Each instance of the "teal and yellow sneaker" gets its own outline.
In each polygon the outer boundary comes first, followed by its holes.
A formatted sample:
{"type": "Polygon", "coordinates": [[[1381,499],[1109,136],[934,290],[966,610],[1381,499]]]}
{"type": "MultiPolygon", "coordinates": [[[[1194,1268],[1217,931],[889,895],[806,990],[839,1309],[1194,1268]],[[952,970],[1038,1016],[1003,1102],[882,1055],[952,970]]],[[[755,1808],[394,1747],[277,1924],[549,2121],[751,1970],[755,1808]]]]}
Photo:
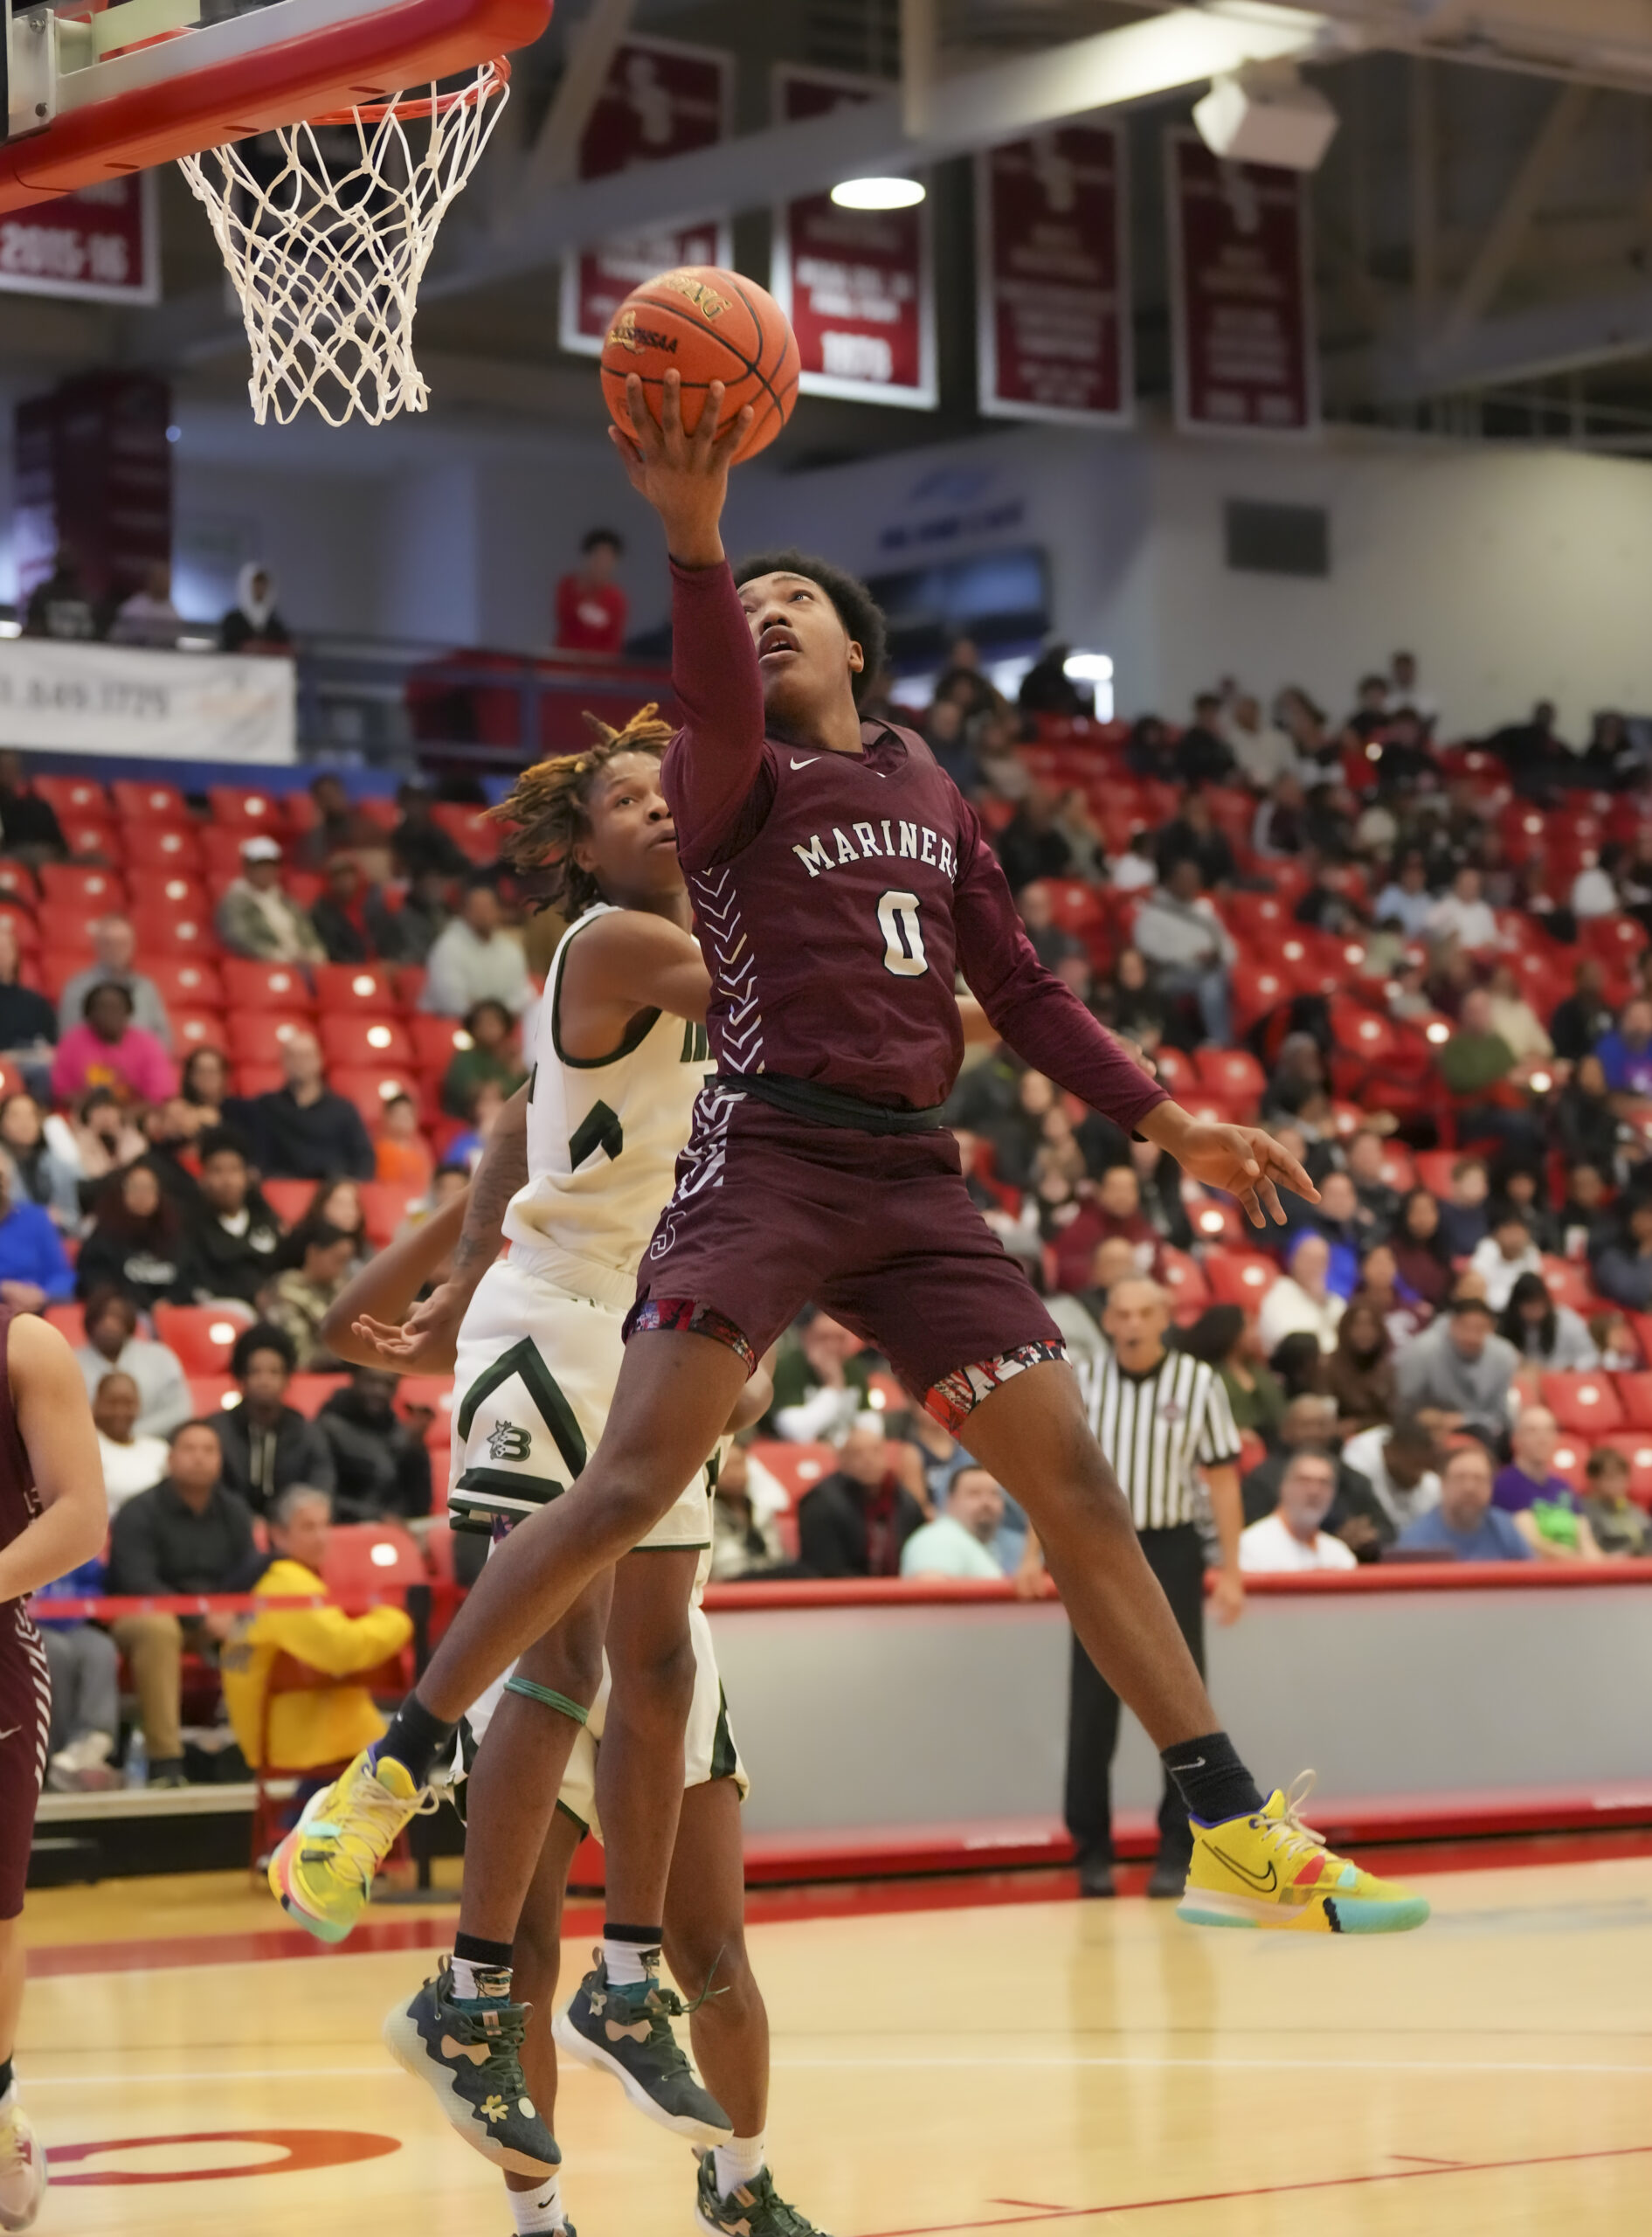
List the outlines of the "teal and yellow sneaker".
{"type": "Polygon", "coordinates": [[[725,2197],[718,2190],[714,2151],[708,2150],[699,2153],[695,2213],[696,2227],[708,2237],[824,2237],[806,2218],[778,2197],[767,2168],[725,2197]]]}
{"type": "Polygon", "coordinates": [[[410,1774],[392,1757],[376,1763],[371,1749],[363,1751],[333,1784],[310,1799],[294,1830],[282,1839],[270,1859],[267,1873],[270,1887],[287,1915],[317,1938],[333,1944],[345,1940],[369,1901],[377,1873],[411,1818],[437,1806],[428,1793],[414,1789],[410,1774]]]}
{"type": "Polygon", "coordinates": [[[1259,1814],[1206,1825],[1193,1819],[1194,1852],[1178,1915],[1185,1922],[1208,1926],[1345,1934],[1382,1934],[1414,1930],[1431,1915],[1427,1900],[1376,1876],[1329,1851],[1324,1836],[1302,1822],[1299,1813],[1315,1781],[1312,1771],[1303,1773],[1288,1791],[1274,1791],[1259,1814]]]}
{"type": "Polygon", "coordinates": [[[392,2009],[383,2025],[384,2040],[398,2064],[432,2089],[446,2119],[471,2146],[501,2170],[532,2178],[553,2173],[562,2158],[557,2145],[533,2103],[519,2060],[529,2006],[509,2002],[508,1975],[478,1974],[476,1985],[498,1991],[467,1999],[455,1998],[451,1962],[444,1957],[437,1972],[407,2004],[392,2009]]]}
{"type": "Polygon", "coordinates": [[[703,2147],[727,2142],[733,2131],[729,2116],[699,2083],[672,2032],[670,2022],[688,2009],[674,1991],[661,1989],[657,1980],[658,1952],[644,1956],[649,1977],[639,1984],[611,1984],[600,1950],[596,1950],[596,1965],[552,2026],[557,2050],[579,2063],[616,2078],[634,2108],[658,2124],[703,2147]]]}

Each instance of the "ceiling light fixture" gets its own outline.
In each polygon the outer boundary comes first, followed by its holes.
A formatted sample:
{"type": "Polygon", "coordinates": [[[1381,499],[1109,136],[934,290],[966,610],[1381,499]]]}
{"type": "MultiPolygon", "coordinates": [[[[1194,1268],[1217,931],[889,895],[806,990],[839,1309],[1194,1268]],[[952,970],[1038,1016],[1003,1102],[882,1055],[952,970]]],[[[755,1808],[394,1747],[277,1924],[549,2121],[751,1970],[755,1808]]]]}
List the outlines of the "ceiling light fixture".
{"type": "Polygon", "coordinates": [[[853,178],[840,183],[831,190],[831,201],[839,207],[863,211],[884,211],[908,208],[923,202],[927,190],[920,181],[909,177],[878,177],[853,178]]]}

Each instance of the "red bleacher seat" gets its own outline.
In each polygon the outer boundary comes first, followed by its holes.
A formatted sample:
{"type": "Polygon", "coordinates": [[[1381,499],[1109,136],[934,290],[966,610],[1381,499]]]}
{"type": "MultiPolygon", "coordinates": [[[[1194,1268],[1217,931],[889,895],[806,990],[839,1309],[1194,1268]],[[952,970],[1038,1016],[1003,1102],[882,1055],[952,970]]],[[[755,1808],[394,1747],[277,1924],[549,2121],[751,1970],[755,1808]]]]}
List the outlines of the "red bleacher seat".
{"type": "Polygon", "coordinates": [[[150,866],[173,869],[191,876],[197,873],[201,866],[196,829],[192,824],[157,824],[135,828],[129,852],[150,866]]]}
{"type": "Polygon", "coordinates": [[[1553,1414],[1563,1430],[1590,1437],[1610,1433],[1625,1427],[1625,1416],[1613,1378],[1600,1371],[1543,1374],[1539,1381],[1543,1402],[1553,1414]]]}
{"type": "Polygon", "coordinates": [[[1590,1441],[1579,1437],[1563,1433],[1556,1444],[1552,1464],[1553,1470],[1577,1492],[1584,1492],[1586,1483],[1586,1465],[1591,1446],[1590,1441]]]}
{"type": "Polygon", "coordinates": [[[287,1178],[269,1178],[261,1182],[262,1193],[271,1209],[285,1226],[290,1229],[303,1218],[317,1185],[308,1180],[287,1178]]]}
{"type": "Polygon", "coordinates": [[[0,861],[0,895],[14,900],[31,912],[38,899],[38,892],[32,873],[24,865],[15,861],[0,861]]]}
{"type": "Polygon", "coordinates": [[[393,797],[383,794],[367,794],[356,799],[353,804],[356,815],[387,835],[393,831],[401,820],[401,811],[393,797]]]}
{"type": "Polygon", "coordinates": [[[204,911],[192,911],[165,905],[147,904],[132,909],[131,918],[140,958],[154,952],[175,954],[213,953],[216,945],[211,917],[204,911]]]}
{"type": "Polygon", "coordinates": [[[279,832],[259,834],[250,825],[227,826],[214,823],[200,826],[196,835],[200,861],[209,878],[228,882],[238,877],[244,868],[241,849],[244,841],[256,835],[279,837],[279,832]]]}
{"type": "Polygon", "coordinates": [[[379,1015],[339,1015],[322,1008],[319,1019],[320,1037],[327,1066],[374,1067],[384,1064],[411,1067],[418,1065],[413,1045],[400,1020],[379,1015]]]}
{"type": "Polygon", "coordinates": [[[411,1408],[428,1410],[434,1418],[431,1433],[432,1438],[438,1432],[446,1437],[453,1405],[453,1388],[452,1376],[427,1375],[407,1375],[400,1379],[393,1401],[397,1413],[404,1416],[411,1408]]]}
{"type": "Polygon", "coordinates": [[[279,1091],[287,1084],[284,1067],[275,1063],[244,1062],[234,1066],[232,1092],[241,1098],[252,1098],[279,1091]]]}
{"type": "Polygon", "coordinates": [[[1448,1150],[1416,1152],[1414,1160],[1419,1185],[1442,1200],[1448,1196],[1453,1169],[1459,1160],[1459,1153],[1448,1150]]]}
{"type": "Polygon", "coordinates": [[[1634,1430],[1652,1432],[1652,1369],[1618,1373],[1614,1381],[1625,1425],[1634,1430]]]}
{"type": "Polygon", "coordinates": [[[1165,1044],[1152,1053],[1160,1082],[1172,1095],[1179,1098],[1194,1091],[1199,1084],[1199,1076],[1193,1059],[1182,1050],[1165,1044]]]}
{"type": "Polygon", "coordinates": [[[1337,1044],[1377,1066],[1392,1060],[1400,1044],[1393,1026],[1386,1017],[1347,995],[1333,996],[1329,1005],[1331,1030],[1337,1044]]]}
{"type": "Polygon", "coordinates": [[[1609,963],[1630,963],[1647,947],[1649,938],[1645,926],[1636,918],[1620,912],[1579,921],[1579,938],[1582,947],[1609,963]]]}
{"type": "Polygon", "coordinates": [[[1235,971],[1232,977],[1232,1004],[1234,1029],[1241,1035],[1281,1004],[1290,1001],[1297,988],[1285,973],[1265,966],[1260,968],[1245,968],[1235,971]]]}
{"type": "MultiPolygon", "coordinates": [[[[470,1036],[456,1020],[417,1013],[404,1019],[403,1023],[411,1042],[414,1061],[422,1071],[441,1076],[455,1054],[471,1046],[470,1036]]],[[[1156,1051],[1156,1062],[1163,1057],[1165,1050],[1156,1051]]]]}
{"type": "Polygon", "coordinates": [[[71,818],[60,822],[66,843],[73,856],[87,858],[94,857],[112,865],[121,863],[128,851],[121,828],[109,822],[82,816],[71,818]]]}
{"type": "Polygon", "coordinates": [[[110,788],[115,813],[121,821],[131,822],[160,822],[187,826],[191,820],[187,801],[177,786],[147,780],[115,779],[110,788]]]}
{"type": "Polygon", "coordinates": [[[61,1333],[68,1342],[78,1349],[85,1345],[84,1307],[79,1302],[73,1301],[47,1305],[43,1317],[61,1333]]]}
{"type": "Polygon", "coordinates": [[[243,1064],[281,1064],[283,1044],[295,1034],[313,1032],[313,1021],[307,1015],[268,1009],[251,1010],[235,1007],[227,1013],[228,1053],[236,1063],[243,1064]]]}
{"type": "Polygon", "coordinates": [[[1070,933],[1081,936],[1101,924],[1104,913],[1097,889],[1076,879],[1051,879],[1044,882],[1049,893],[1054,921],[1070,933]]]}
{"type": "Polygon", "coordinates": [[[1542,1260],[1541,1271],[1554,1303],[1567,1306],[1586,1318],[1603,1308],[1604,1301],[1595,1296],[1587,1264],[1546,1254],[1542,1260]]]}
{"type": "Polygon", "coordinates": [[[53,809],[59,820],[88,818],[107,822],[111,817],[111,805],[102,783],[91,779],[58,775],[41,775],[31,778],[30,789],[53,809]]]}
{"type": "Polygon", "coordinates": [[[291,1015],[312,1010],[314,999],[307,973],[297,966],[226,956],[220,959],[218,966],[229,1003],[236,1008],[257,1007],[278,1009],[291,1015]]]}
{"type": "Polygon", "coordinates": [[[205,915],[211,911],[205,887],[189,871],[162,866],[132,864],[125,871],[125,883],[132,904],[147,908],[182,910],[185,914],[205,915]]]}
{"type": "Polygon", "coordinates": [[[241,1331],[253,1321],[250,1309],[235,1310],[229,1305],[178,1305],[162,1303],[156,1304],[152,1313],[156,1338],[176,1352],[188,1376],[228,1375],[231,1353],[241,1331]]]}
{"type": "Polygon", "coordinates": [[[169,1006],[169,1016],[173,1032],[175,1053],[181,1063],[195,1049],[203,1047],[223,1050],[227,1041],[225,1015],[218,1009],[203,1009],[176,1005],[169,1006]]]}
{"type": "Polygon", "coordinates": [[[407,1215],[409,1208],[420,1193],[417,1188],[391,1183],[360,1182],[358,1188],[367,1239],[377,1250],[388,1244],[407,1215]]]}
{"type": "Polygon", "coordinates": [[[43,903],[79,909],[99,915],[126,909],[127,890],[120,875],[111,869],[70,863],[42,863],[38,875],[43,903]]]}
{"type": "Polygon", "coordinates": [[[0,898],[0,917],[5,918],[12,925],[15,937],[21,950],[34,951],[40,945],[40,935],[33,911],[20,902],[8,897],[0,898]]]}
{"type": "Polygon", "coordinates": [[[1273,1259],[1254,1250],[1223,1248],[1208,1250],[1203,1266],[1211,1297],[1217,1302],[1239,1304],[1255,1312],[1271,1285],[1279,1278],[1280,1268],[1273,1259]]]}
{"type": "Polygon", "coordinates": [[[1165,1244],[1160,1250],[1160,1275],[1164,1286],[1170,1291],[1178,1314],[1188,1308],[1196,1313],[1210,1302],[1211,1292],[1203,1271],[1198,1261],[1187,1253],[1165,1244]]]}
{"type": "Polygon", "coordinates": [[[1268,1082],[1257,1059],[1247,1050],[1201,1048],[1194,1054],[1200,1088],[1219,1095],[1239,1106],[1248,1116],[1255,1116],[1268,1082]]]}
{"type": "Polygon", "coordinates": [[[334,1392],[346,1386],[348,1377],[336,1374],[297,1374],[289,1380],[286,1401],[308,1417],[312,1418],[334,1392]]]}
{"type": "Polygon", "coordinates": [[[1241,946],[1260,952],[1268,952],[1283,935],[1285,927],[1291,923],[1291,907],[1278,894],[1261,894],[1251,891],[1235,891],[1224,897],[1221,909],[1229,929],[1241,946]]]}
{"type": "Polygon", "coordinates": [[[335,1525],[329,1534],[322,1575],[328,1593],[342,1602],[428,1583],[430,1577],[417,1541],[401,1522],[383,1521],[335,1525]]]}
{"type": "Polygon", "coordinates": [[[39,944],[51,955],[74,955],[82,967],[92,956],[91,924],[93,919],[84,907],[59,903],[43,903],[36,912],[35,923],[38,926],[39,944]]]}
{"type": "Polygon", "coordinates": [[[196,1415],[208,1418],[240,1402],[240,1392],[233,1379],[226,1374],[197,1374],[189,1377],[191,1408],[196,1415]]]}
{"type": "Polygon", "coordinates": [[[198,1009],[224,1010],[228,999],[218,966],[210,960],[186,956],[149,955],[142,959],[142,970],[153,981],[165,1003],[187,1010],[198,1009]]]}
{"type": "Polygon", "coordinates": [[[498,858],[501,835],[499,825],[483,820],[483,812],[465,803],[436,802],[432,808],[432,820],[452,836],[472,862],[479,866],[489,865],[498,858]]]}
{"type": "Polygon", "coordinates": [[[1196,1239],[1203,1245],[1224,1244],[1241,1251],[1250,1250],[1250,1239],[1255,1232],[1240,1209],[1235,1201],[1224,1195],[1200,1192],[1200,1200],[1185,1203],[1196,1239]]]}
{"type": "Polygon", "coordinates": [[[287,823],[281,794],[263,790],[219,785],[208,787],[209,811],[215,824],[234,830],[238,837],[280,831],[287,823]]]}
{"type": "Polygon", "coordinates": [[[384,1103],[398,1093],[406,1095],[418,1105],[422,1100],[421,1083],[412,1067],[388,1063],[370,1068],[363,1066],[338,1067],[328,1075],[332,1090],[354,1102],[370,1130],[377,1125],[384,1103]]]}
{"type": "Polygon", "coordinates": [[[822,1443],[794,1443],[778,1440],[757,1442],[749,1448],[750,1458],[761,1463],[788,1493],[794,1507],[814,1485],[837,1467],[837,1453],[831,1445],[822,1443]]]}
{"type": "Polygon", "coordinates": [[[423,965],[402,965],[392,967],[392,977],[400,1008],[411,1013],[418,1008],[428,976],[427,968],[423,965]]]}
{"type": "Polygon", "coordinates": [[[1390,1141],[1384,1145],[1380,1168],[1381,1177],[1385,1184],[1403,1195],[1410,1194],[1418,1184],[1414,1162],[1409,1152],[1399,1142],[1390,1141]]]}
{"type": "Polygon", "coordinates": [[[325,964],[316,966],[314,973],[317,1007],[322,1013],[348,1014],[397,1015],[402,1007],[392,971],[384,966],[325,964]]]}

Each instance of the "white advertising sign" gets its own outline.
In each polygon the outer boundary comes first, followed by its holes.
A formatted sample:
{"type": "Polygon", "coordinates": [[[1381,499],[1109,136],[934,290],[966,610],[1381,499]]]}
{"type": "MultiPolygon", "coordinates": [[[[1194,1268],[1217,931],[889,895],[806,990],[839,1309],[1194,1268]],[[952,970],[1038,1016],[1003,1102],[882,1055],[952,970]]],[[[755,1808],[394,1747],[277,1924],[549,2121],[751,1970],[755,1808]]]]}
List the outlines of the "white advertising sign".
{"type": "Polygon", "coordinates": [[[22,638],[0,641],[0,745],[42,751],[272,764],[296,759],[295,670],[290,659],[183,654],[22,638]]]}

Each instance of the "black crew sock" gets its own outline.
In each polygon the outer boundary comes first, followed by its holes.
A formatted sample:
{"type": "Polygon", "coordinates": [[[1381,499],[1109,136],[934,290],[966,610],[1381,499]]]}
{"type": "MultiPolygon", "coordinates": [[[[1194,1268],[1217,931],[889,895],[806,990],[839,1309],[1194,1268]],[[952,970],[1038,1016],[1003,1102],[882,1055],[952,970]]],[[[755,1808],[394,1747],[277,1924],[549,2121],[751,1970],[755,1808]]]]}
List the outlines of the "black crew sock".
{"type": "Polygon", "coordinates": [[[1226,1733],[1218,1732],[1161,1750],[1161,1762],[1179,1790],[1189,1815],[1207,1825],[1258,1813],[1263,1806],[1263,1797],[1226,1733]]]}
{"type": "Polygon", "coordinates": [[[387,1734],[378,1744],[377,1756],[389,1756],[404,1767],[416,1787],[422,1788],[427,1783],[431,1762],[453,1737],[456,1725],[442,1722],[430,1714],[414,1693],[409,1694],[393,1715],[387,1734]]]}
{"type": "Polygon", "coordinates": [[[12,2087],[14,2080],[13,2060],[9,2057],[0,2063],[0,2098],[3,2098],[12,2087]]]}
{"type": "Polygon", "coordinates": [[[513,1944],[492,1941],[467,1934],[461,1930],[454,1936],[453,1957],[479,1967],[494,1970],[510,1970],[512,1965],[513,1944]]]}

